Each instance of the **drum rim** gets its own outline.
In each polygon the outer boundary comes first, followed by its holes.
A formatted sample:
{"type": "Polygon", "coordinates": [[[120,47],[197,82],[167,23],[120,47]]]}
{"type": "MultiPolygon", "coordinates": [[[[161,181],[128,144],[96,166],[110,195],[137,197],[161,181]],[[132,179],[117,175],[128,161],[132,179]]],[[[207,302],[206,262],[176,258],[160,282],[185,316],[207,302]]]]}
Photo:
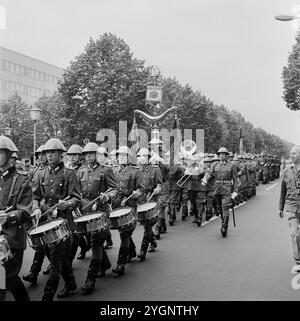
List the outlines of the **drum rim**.
{"type": "Polygon", "coordinates": [[[155,209],[156,206],[157,208],[157,202],[149,202],[147,203],[146,203],[138,205],[137,209],[137,213],[138,212],[143,212],[155,209]],[[155,204],[155,206],[151,208],[143,210],[141,210],[139,211],[139,208],[146,205],[150,205],[151,204],[155,204]]]}
{"type": "Polygon", "coordinates": [[[117,208],[111,212],[109,218],[113,217],[111,218],[119,217],[121,216],[130,214],[134,209],[131,207],[120,207],[122,208],[117,208]],[[112,216],[112,212],[113,213],[121,210],[129,210],[129,212],[127,212],[121,215],[116,216],[112,216]]]}
{"type": "Polygon", "coordinates": [[[35,227],[33,227],[28,231],[28,235],[36,235],[45,234],[52,230],[56,230],[62,223],[65,223],[66,225],[66,220],[61,218],[60,218],[58,219],[57,219],[41,223],[39,226],[35,227]],[[60,221],[60,224],[53,226],[51,229],[38,232],[38,228],[50,223],[56,222],[60,221]],[[34,231],[36,231],[35,233],[31,233],[34,231]]]}
{"type": "Polygon", "coordinates": [[[76,223],[80,223],[89,222],[87,221],[96,220],[94,219],[102,217],[107,213],[101,212],[97,212],[99,213],[92,213],[86,214],[78,218],[74,219],[74,222],[76,223]],[[99,215],[92,218],[84,220],[82,219],[87,217],[89,216],[93,216],[91,215],[99,215]]]}

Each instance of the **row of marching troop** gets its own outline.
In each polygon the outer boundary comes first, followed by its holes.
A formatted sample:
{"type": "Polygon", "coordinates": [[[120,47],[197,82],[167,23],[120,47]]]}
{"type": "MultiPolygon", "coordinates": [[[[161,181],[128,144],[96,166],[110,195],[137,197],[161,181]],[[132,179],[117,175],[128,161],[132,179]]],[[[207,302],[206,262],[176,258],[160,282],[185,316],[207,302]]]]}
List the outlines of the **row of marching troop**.
{"type": "MultiPolygon", "coordinates": [[[[255,196],[257,181],[256,177],[257,161],[253,155],[240,155],[236,161],[226,147],[221,147],[216,155],[208,154],[194,155],[182,154],[178,163],[170,165],[170,153],[153,154],[146,148],[141,148],[137,154],[138,163],[134,166],[130,161],[133,152],[126,146],[120,146],[114,154],[115,158],[110,158],[105,148],[91,142],[82,147],[73,144],[67,151],[60,139],[52,138],[36,150],[37,166],[27,172],[16,169],[11,156],[19,150],[8,137],[0,136],[0,225],[1,229],[0,242],[0,259],[5,271],[6,288],[11,291],[16,301],[30,301],[29,295],[19,274],[22,266],[27,240],[35,252],[30,271],[21,278],[25,281],[36,285],[45,256],[51,261],[45,273],[49,275],[41,300],[46,301],[53,301],[61,276],[65,283],[63,289],[57,294],[57,298],[66,298],[77,292],[77,286],[73,273],[72,264],[80,247],[80,252],[76,259],[84,259],[87,251],[91,249],[91,259],[81,291],[85,295],[93,293],[98,278],[104,277],[106,272],[112,266],[105,250],[113,245],[110,229],[119,231],[120,241],[117,264],[111,271],[120,276],[125,273],[125,266],[134,258],[144,261],[148,252],[154,252],[161,235],[167,231],[166,214],[170,227],[176,223],[176,215],[180,209],[183,221],[189,214],[194,216],[193,223],[200,227],[203,219],[210,220],[214,215],[221,216],[221,233],[223,237],[227,236],[230,209],[234,204],[255,196]],[[143,227],[144,234],[138,255],[132,237],[138,221],[143,227]],[[67,160],[62,156],[67,152],[67,160]]],[[[5,300],[6,289],[0,287],[0,300],[5,300]]]]}

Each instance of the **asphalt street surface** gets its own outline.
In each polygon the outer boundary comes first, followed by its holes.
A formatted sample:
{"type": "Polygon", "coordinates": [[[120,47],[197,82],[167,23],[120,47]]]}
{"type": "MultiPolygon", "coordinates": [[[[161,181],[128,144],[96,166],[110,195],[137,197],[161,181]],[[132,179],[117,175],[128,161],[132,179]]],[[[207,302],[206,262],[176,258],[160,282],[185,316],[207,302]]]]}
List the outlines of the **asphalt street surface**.
{"type": "MultiPolygon", "coordinates": [[[[189,216],[186,221],[182,221],[180,213],[177,213],[177,221],[174,226],[168,226],[167,234],[163,234],[158,242],[158,247],[154,253],[148,253],[145,261],[141,262],[136,258],[131,263],[126,265],[126,273],[122,276],[117,276],[109,270],[104,278],[98,279],[94,293],[85,296],[81,294],[80,288],[84,283],[90,259],[91,252],[88,252],[86,259],[82,261],[75,259],[74,264],[74,272],[78,288],[78,293],[66,299],[54,299],[76,301],[85,300],[89,301],[164,300],[281,300],[300,300],[300,289],[292,288],[292,281],[295,276],[291,274],[291,269],[294,264],[292,254],[287,218],[282,219],[278,218],[278,206],[280,187],[280,180],[278,179],[265,185],[259,185],[256,197],[241,205],[235,210],[237,228],[233,227],[232,214],[230,218],[228,237],[224,239],[220,233],[220,219],[213,220],[199,228],[192,221],[193,217],[189,216]]],[[[48,277],[40,273],[37,286],[31,287],[25,282],[32,300],[41,300],[45,284],[48,277]]],[[[114,246],[107,251],[113,267],[116,263],[119,246],[119,235],[117,231],[112,231],[114,246]]],[[[21,275],[29,271],[33,256],[33,251],[29,246],[25,253],[21,275]]],[[[143,228],[139,223],[133,235],[138,252],[141,243],[143,228]]],[[[49,260],[45,259],[43,269],[47,267],[49,260]]],[[[8,292],[7,301],[14,300],[8,292]]],[[[59,290],[64,286],[61,280],[59,290]]]]}

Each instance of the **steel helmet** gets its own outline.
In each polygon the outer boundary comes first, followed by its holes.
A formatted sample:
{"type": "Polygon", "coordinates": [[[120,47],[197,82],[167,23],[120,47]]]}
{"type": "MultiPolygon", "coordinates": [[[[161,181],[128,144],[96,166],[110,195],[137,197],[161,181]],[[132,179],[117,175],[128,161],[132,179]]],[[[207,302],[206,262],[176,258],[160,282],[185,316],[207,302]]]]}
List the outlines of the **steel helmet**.
{"type": "Polygon", "coordinates": [[[67,155],[73,154],[77,154],[81,155],[82,153],[82,147],[78,146],[80,145],[74,144],[72,145],[71,145],[67,152],[67,155]]]}
{"type": "Polygon", "coordinates": [[[118,150],[114,149],[110,152],[111,157],[112,156],[116,155],[117,151],[118,150]]]}
{"type": "Polygon", "coordinates": [[[15,152],[13,152],[11,156],[11,158],[15,158],[18,159],[17,153],[15,152]]]}
{"type": "Polygon", "coordinates": [[[229,155],[229,151],[228,150],[226,147],[222,147],[218,150],[217,155],[219,155],[221,153],[227,153],[225,154],[229,155]]]}
{"type": "Polygon", "coordinates": [[[103,154],[107,157],[108,157],[108,153],[105,147],[99,147],[97,151],[97,153],[102,154],[103,154]]]}
{"type": "Polygon", "coordinates": [[[96,143],[90,142],[88,143],[84,146],[84,147],[82,151],[82,153],[93,152],[97,152],[99,147],[96,143]]]}
{"type": "Polygon", "coordinates": [[[137,156],[151,156],[151,155],[150,151],[146,148],[142,148],[138,151],[137,156]]]}
{"type": "Polygon", "coordinates": [[[51,150],[60,150],[64,152],[66,152],[66,149],[63,144],[59,139],[55,138],[50,138],[46,143],[43,148],[43,152],[51,150]]]}
{"type": "Polygon", "coordinates": [[[212,157],[212,161],[220,161],[219,157],[217,155],[214,155],[213,159],[212,157]]]}
{"type": "Polygon", "coordinates": [[[40,145],[42,146],[39,146],[37,150],[35,151],[35,155],[36,155],[43,152],[44,145],[40,145]]]}
{"type": "Polygon", "coordinates": [[[116,153],[116,155],[121,154],[119,153],[127,154],[132,156],[132,152],[131,151],[129,148],[130,147],[124,146],[120,146],[116,153]]]}
{"type": "Polygon", "coordinates": [[[204,158],[204,162],[212,162],[212,161],[211,157],[207,156],[204,158]]]}
{"type": "Polygon", "coordinates": [[[0,136],[0,149],[6,149],[12,152],[18,152],[18,150],[14,143],[13,143],[11,139],[5,136],[0,136]]]}

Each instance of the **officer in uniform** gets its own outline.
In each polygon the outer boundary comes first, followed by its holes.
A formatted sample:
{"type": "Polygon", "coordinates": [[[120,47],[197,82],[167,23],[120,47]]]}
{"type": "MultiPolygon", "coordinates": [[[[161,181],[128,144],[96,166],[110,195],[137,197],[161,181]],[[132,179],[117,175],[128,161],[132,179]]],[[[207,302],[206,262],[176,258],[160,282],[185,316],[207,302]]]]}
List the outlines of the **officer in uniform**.
{"type": "MultiPolygon", "coordinates": [[[[142,148],[138,151],[137,155],[139,158],[140,164],[139,166],[141,179],[141,183],[145,188],[144,192],[141,199],[139,201],[140,204],[146,203],[148,198],[153,194],[151,201],[157,201],[157,197],[160,193],[162,184],[162,176],[159,167],[156,165],[152,165],[148,162],[151,155],[147,148],[142,148]]],[[[144,234],[139,255],[138,257],[141,261],[145,260],[147,251],[150,243],[149,252],[154,252],[157,246],[152,229],[152,227],[156,224],[156,220],[143,221],[142,224],[144,227],[144,234]]]]}
{"type": "Polygon", "coordinates": [[[218,150],[218,154],[220,158],[220,162],[213,166],[211,171],[204,176],[203,182],[206,183],[211,177],[215,177],[214,191],[214,195],[222,216],[222,222],[221,233],[223,237],[226,237],[228,228],[229,216],[229,210],[232,205],[232,201],[237,195],[237,172],[235,164],[227,161],[227,156],[229,153],[226,147],[222,147],[218,150]]]}
{"type": "MultiPolygon", "coordinates": [[[[17,172],[16,168],[11,164],[11,156],[13,152],[18,152],[18,150],[12,141],[7,136],[0,136],[0,220],[0,233],[7,240],[12,256],[3,263],[5,270],[6,285],[7,289],[11,291],[16,301],[30,301],[27,291],[19,276],[22,265],[24,251],[26,247],[26,235],[25,226],[30,220],[30,216],[32,209],[32,190],[30,184],[29,178],[25,175],[17,172]],[[12,206],[13,208],[7,212],[4,211],[12,206]]],[[[0,301],[5,301],[5,289],[0,289],[0,301]]]]}
{"type": "MultiPolygon", "coordinates": [[[[47,217],[51,220],[57,216],[67,220],[70,230],[74,232],[74,224],[72,211],[76,209],[81,202],[80,189],[78,180],[75,171],[72,169],[66,168],[62,160],[62,153],[67,151],[59,139],[53,138],[47,141],[43,149],[46,153],[49,166],[39,171],[33,187],[33,214],[38,218],[49,209],[53,206],[57,205],[56,209],[47,217]],[[62,202],[68,195],[71,198],[66,202],[62,202]]],[[[65,285],[62,291],[58,294],[57,298],[63,298],[73,294],[77,288],[71,265],[72,233],[67,239],[57,243],[49,245],[50,249],[51,265],[50,274],[44,290],[43,301],[52,301],[59,284],[61,274],[65,282],[65,285]]]]}
{"type": "MultiPolygon", "coordinates": [[[[184,221],[188,215],[188,203],[189,199],[187,187],[187,183],[185,183],[181,188],[181,194],[182,212],[182,220],[184,221]]],[[[182,157],[182,163],[183,167],[186,167],[187,165],[187,155],[183,154],[182,157]]]]}
{"type": "MultiPolygon", "coordinates": [[[[78,247],[79,246],[81,250],[80,251],[79,255],[77,257],[78,261],[79,260],[85,259],[86,253],[90,248],[90,233],[86,233],[85,235],[81,234],[77,235],[79,234],[74,233],[73,236],[72,252],[71,259],[73,263],[78,247]]],[[[72,144],[74,145],[71,145],[67,152],[68,162],[68,167],[75,170],[76,174],[77,174],[79,169],[82,165],[83,164],[83,160],[81,159],[82,155],[82,147],[76,144],[72,144]]],[[[74,218],[77,216],[76,210],[73,214],[74,218]]]]}
{"type": "MultiPolygon", "coordinates": [[[[115,198],[117,194],[117,186],[114,174],[110,166],[102,164],[102,165],[97,161],[96,154],[98,150],[98,144],[91,142],[86,144],[82,152],[86,159],[86,166],[81,167],[78,172],[78,177],[80,182],[82,193],[82,206],[86,208],[84,212],[87,213],[98,211],[99,212],[106,213],[106,219],[108,220],[111,210],[110,204],[115,198]],[[97,198],[99,197],[97,201],[92,204],[89,203],[97,198]]],[[[82,289],[83,294],[91,294],[94,290],[95,284],[100,270],[100,276],[103,277],[107,269],[111,268],[111,265],[103,245],[104,241],[109,237],[111,237],[109,226],[103,231],[92,232],[91,239],[92,259],[89,266],[85,283],[82,289]]]]}
{"type": "MultiPolygon", "coordinates": [[[[220,216],[221,215],[220,208],[217,206],[215,196],[213,199],[213,209],[216,216],[220,216]]],[[[216,154],[212,154],[212,163],[211,168],[217,164],[220,160],[218,155],[216,154]]],[[[215,178],[211,177],[209,182],[214,186],[214,179],[215,178]]]]}
{"type": "MultiPolygon", "coordinates": [[[[45,246],[46,247],[39,247],[35,249],[35,252],[32,265],[31,264],[30,272],[26,274],[22,277],[24,281],[31,283],[32,285],[36,285],[39,272],[41,271],[42,266],[45,256],[46,255],[50,262],[50,251],[49,247],[45,246]]],[[[44,145],[42,145],[35,151],[35,157],[37,157],[37,166],[33,168],[29,171],[28,176],[31,182],[31,186],[33,187],[34,183],[37,178],[39,171],[45,168],[48,164],[46,154],[43,150],[44,145]]],[[[42,274],[49,274],[50,272],[51,264],[49,264],[47,268],[42,274]]],[[[39,223],[46,222],[46,217],[42,217],[39,223]]]]}
{"type": "MultiPolygon", "coordinates": [[[[120,146],[117,152],[118,161],[119,165],[115,173],[118,189],[118,195],[113,205],[114,208],[122,206],[128,206],[133,208],[135,217],[137,216],[136,209],[137,211],[137,200],[143,195],[144,187],[141,183],[141,177],[139,167],[130,164],[129,157],[133,155],[127,146],[120,146]],[[129,199],[125,201],[130,195],[129,199]]],[[[119,230],[121,242],[118,257],[117,265],[112,271],[117,274],[120,275],[124,274],[125,270],[125,264],[130,262],[132,258],[136,257],[136,248],[132,238],[132,234],[137,224],[136,220],[131,226],[119,230]]]]}

